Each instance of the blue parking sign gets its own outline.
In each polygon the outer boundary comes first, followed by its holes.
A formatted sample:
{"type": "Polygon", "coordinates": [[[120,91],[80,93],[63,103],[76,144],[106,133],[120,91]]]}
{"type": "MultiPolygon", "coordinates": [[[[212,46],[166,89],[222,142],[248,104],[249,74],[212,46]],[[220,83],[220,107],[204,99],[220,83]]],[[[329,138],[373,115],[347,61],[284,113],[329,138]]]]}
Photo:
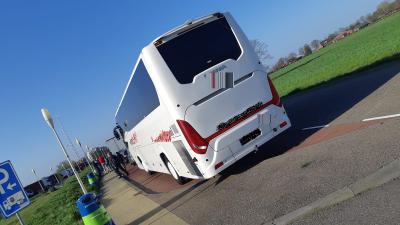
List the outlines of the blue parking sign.
{"type": "Polygon", "coordinates": [[[0,164],[0,209],[3,216],[7,218],[13,215],[22,209],[30,204],[30,201],[18,177],[17,176],[15,171],[10,161],[6,161],[0,164]]]}

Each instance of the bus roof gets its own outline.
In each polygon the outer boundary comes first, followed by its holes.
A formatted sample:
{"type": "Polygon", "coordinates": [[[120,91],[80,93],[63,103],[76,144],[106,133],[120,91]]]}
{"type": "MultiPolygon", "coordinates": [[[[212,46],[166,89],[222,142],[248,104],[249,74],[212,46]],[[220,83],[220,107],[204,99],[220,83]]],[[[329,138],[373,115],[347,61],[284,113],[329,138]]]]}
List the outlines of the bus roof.
{"type": "Polygon", "coordinates": [[[160,36],[155,39],[154,39],[152,43],[156,44],[159,41],[167,39],[165,40],[167,40],[171,38],[171,36],[174,36],[174,34],[184,32],[184,30],[189,30],[193,27],[199,25],[197,24],[205,20],[215,17],[222,17],[223,15],[223,13],[217,12],[215,13],[213,13],[206,16],[201,17],[191,20],[186,21],[185,23],[174,28],[160,36]]]}
{"type": "MultiPolygon", "coordinates": [[[[214,17],[219,17],[223,16],[223,13],[217,12],[192,20],[190,20],[181,25],[174,28],[155,39],[151,44],[155,43],[160,40],[167,39],[167,40],[172,39],[175,35],[176,33],[181,32],[182,32],[186,27],[188,31],[190,29],[194,26],[197,26],[198,23],[208,19],[210,19],[214,17]]],[[[116,118],[119,111],[126,94],[129,86],[132,81],[133,76],[135,71],[142,56],[141,57],[142,52],[140,54],[133,69],[129,80],[125,88],[125,90],[122,97],[120,101],[117,109],[114,116],[116,118]]]]}

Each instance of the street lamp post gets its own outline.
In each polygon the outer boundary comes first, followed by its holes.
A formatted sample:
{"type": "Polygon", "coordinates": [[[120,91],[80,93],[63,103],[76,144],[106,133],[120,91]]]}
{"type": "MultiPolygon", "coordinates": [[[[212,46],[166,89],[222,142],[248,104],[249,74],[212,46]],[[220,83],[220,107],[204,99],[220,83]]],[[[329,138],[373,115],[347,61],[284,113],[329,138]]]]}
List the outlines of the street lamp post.
{"type": "Polygon", "coordinates": [[[47,123],[52,130],[67,160],[70,165],[77,180],[84,194],[87,194],[87,192],[82,182],[73,165],[67,152],[66,151],[64,146],[60,139],[56,130],[55,129],[53,120],[49,112],[46,108],[42,108],[41,111],[44,118],[47,123]]]}
{"type": "Polygon", "coordinates": [[[44,188],[41,183],[41,180],[39,180],[35,170],[33,168],[32,171],[36,179],[37,181],[38,179],[38,182],[43,192],[45,192],[44,188]]]}
{"type": "MultiPolygon", "coordinates": [[[[54,174],[52,174],[56,179],[57,183],[60,184],[60,182],[57,176],[57,172],[54,174]]],[[[52,167],[50,167],[50,172],[52,173],[52,167]]]]}
{"type": "Polygon", "coordinates": [[[81,151],[82,149],[82,152],[88,164],[92,171],[93,173],[94,171],[89,160],[87,156],[87,154],[85,154],[85,152],[82,146],[80,141],[76,138],[75,140],[77,144],[78,146],[79,144],[81,151]]]}
{"type": "Polygon", "coordinates": [[[87,150],[87,155],[89,159],[89,160],[94,161],[96,158],[97,160],[97,157],[95,153],[94,156],[95,154],[95,159],[94,159],[90,149],[88,145],[85,146],[87,150]]]}
{"type": "MultiPolygon", "coordinates": [[[[88,153],[90,154],[90,149],[88,145],[85,145],[86,148],[88,153]]],[[[92,157],[91,155],[90,157],[92,157]]],[[[88,155],[88,157],[89,157],[89,156],[88,155]]]]}
{"type": "Polygon", "coordinates": [[[73,145],[73,144],[68,134],[64,128],[63,124],[59,116],[58,116],[56,117],[60,125],[61,133],[63,134],[67,141],[67,149],[69,145],[70,146],[75,154],[77,159],[77,162],[74,162],[78,172],[82,172],[81,171],[79,163],[79,160],[80,158],[78,153],[73,145]]]}

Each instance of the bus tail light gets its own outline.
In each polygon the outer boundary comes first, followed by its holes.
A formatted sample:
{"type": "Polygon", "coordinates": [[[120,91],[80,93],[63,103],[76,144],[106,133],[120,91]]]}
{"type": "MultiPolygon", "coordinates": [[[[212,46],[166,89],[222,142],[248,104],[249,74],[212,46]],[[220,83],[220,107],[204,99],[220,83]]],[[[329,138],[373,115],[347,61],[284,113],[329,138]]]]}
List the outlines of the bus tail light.
{"type": "Polygon", "coordinates": [[[282,105],[280,99],[280,98],[276,89],[274,85],[273,84],[272,80],[267,76],[270,88],[272,95],[273,98],[272,99],[273,101],[272,102],[273,104],[278,106],[281,107],[282,105]]]}
{"type": "Polygon", "coordinates": [[[177,122],[184,136],[188,142],[193,151],[198,154],[205,154],[207,150],[208,146],[208,142],[203,138],[201,136],[189,123],[183,120],[177,120],[177,122]]]}

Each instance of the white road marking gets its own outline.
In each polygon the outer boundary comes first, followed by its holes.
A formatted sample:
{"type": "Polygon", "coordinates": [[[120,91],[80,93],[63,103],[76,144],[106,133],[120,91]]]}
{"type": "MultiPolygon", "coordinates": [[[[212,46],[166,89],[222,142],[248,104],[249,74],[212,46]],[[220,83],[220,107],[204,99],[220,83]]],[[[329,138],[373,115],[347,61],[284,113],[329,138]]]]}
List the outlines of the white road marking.
{"type": "Polygon", "coordinates": [[[326,125],[316,126],[304,128],[302,128],[302,130],[306,130],[315,129],[328,127],[331,125],[328,124],[326,125]]]}
{"type": "Polygon", "coordinates": [[[389,118],[400,117],[400,114],[391,114],[393,115],[389,115],[377,117],[369,118],[362,120],[364,122],[368,121],[377,120],[389,118]]]}

